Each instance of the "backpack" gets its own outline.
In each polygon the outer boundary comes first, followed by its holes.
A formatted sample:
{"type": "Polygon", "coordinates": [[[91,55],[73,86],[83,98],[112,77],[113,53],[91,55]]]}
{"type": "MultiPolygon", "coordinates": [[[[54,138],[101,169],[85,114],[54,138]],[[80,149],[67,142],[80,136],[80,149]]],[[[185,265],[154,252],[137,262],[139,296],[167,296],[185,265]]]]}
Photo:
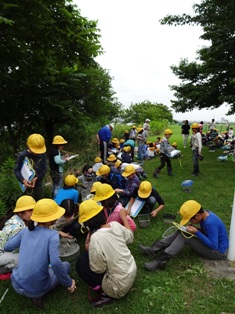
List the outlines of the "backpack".
{"type": "Polygon", "coordinates": [[[118,188],[125,188],[126,186],[127,181],[126,178],[121,175],[121,173],[110,173],[110,181],[111,179],[111,182],[114,177],[118,178],[118,188]]]}

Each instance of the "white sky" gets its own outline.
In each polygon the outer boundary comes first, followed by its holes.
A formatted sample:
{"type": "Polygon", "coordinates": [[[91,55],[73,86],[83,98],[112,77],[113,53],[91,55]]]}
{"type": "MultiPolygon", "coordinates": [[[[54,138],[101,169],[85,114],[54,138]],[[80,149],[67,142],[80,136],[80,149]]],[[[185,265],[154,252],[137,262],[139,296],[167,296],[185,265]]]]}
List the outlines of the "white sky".
{"type": "MultiPolygon", "coordinates": [[[[195,60],[197,50],[207,43],[198,38],[202,33],[201,27],[191,26],[172,26],[160,25],[159,20],[169,14],[173,15],[176,14],[181,15],[184,13],[193,14],[192,4],[196,3],[200,3],[200,0],[144,0],[72,0],[80,10],[82,16],[92,20],[98,20],[98,26],[101,36],[100,41],[105,53],[96,59],[99,64],[104,68],[109,70],[110,76],[113,78],[112,85],[118,99],[126,109],[132,103],[137,103],[147,100],[156,103],[162,103],[170,108],[171,104],[170,100],[174,99],[173,92],[170,90],[169,85],[177,85],[181,82],[171,71],[170,66],[179,64],[180,59],[186,58],[190,61],[195,60]]],[[[223,106],[215,110],[195,110],[185,113],[176,113],[172,110],[174,119],[182,120],[187,119],[190,121],[210,121],[213,117],[216,121],[220,121],[222,117],[231,121],[235,121],[235,115],[231,116],[226,116],[227,108],[223,106]]]]}

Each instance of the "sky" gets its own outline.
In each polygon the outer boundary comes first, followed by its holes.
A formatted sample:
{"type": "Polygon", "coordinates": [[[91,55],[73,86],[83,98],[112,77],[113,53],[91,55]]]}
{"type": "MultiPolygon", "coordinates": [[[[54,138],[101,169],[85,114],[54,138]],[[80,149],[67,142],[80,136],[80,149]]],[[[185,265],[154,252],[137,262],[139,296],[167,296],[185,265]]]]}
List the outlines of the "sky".
{"type": "Polygon", "coordinates": [[[161,103],[167,106],[172,110],[173,118],[177,120],[202,121],[209,121],[213,118],[218,122],[223,118],[231,121],[235,121],[235,115],[230,116],[226,116],[228,108],[224,105],[219,108],[214,110],[208,109],[199,110],[183,113],[175,113],[171,106],[171,100],[175,99],[173,93],[170,89],[169,85],[179,85],[180,81],[171,71],[170,66],[179,64],[180,60],[185,58],[192,62],[196,59],[198,50],[207,44],[199,38],[202,33],[202,29],[198,26],[174,26],[160,25],[159,20],[168,15],[181,15],[184,13],[193,14],[192,4],[196,3],[200,3],[200,0],[163,0],[165,1],[154,0],[73,0],[73,2],[80,9],[81,15],[89,20],[97,20],[101,35],[100,42],[104,51],[103,55],[96,58],[96,61],[104,68],[108,70],[110,75],[113,79],[112,84],[115,95],[125,108],[133,104],[142,102],[147,100],[153,103],[161,103]]]}

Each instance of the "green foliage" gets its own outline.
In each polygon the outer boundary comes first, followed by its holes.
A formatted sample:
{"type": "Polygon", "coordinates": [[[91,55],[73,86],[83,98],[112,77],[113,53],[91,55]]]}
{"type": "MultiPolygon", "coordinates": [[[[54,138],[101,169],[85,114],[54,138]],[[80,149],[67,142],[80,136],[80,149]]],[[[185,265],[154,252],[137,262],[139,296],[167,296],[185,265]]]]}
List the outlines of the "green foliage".
{"type": "Polygon", "coordinates": [[[9,210],[14,208],[17,198],[21,195],[21,191],[18,183],[14,174],[14,168],[15,162],[12,158],[8,158],[1,166],[0,171],[0,199],[1,201],[0,206],[0,210],[4,210],[6,207],[8,211],[9,210]]]}
{"type": "Polygon", "coordinates": [[[206,40],[206,45],[197,52],[198,56],[196,62],[189,62],[185,59],[181,60],[178,66],[172,66],[171,68],[174,74],[179,77],[182,82],[180,85],[173,85],[171,87],[177,100],[172,101],[173,107],[177,112],[183,112],[198,108],[218,108],[224,103],[230,104],[228,114],[233,114],[235,111],[235,80],[234,82],[235,73],[233,65],[233,61],[235,57],[235,53],[234,49],[235,41],[234,33],[235,29],[235,22],[234,20],[235,8],[233,0],[224,1],[210,0],[205,0],[198,4],[193,5],[195,15],[191,16],[184,14],[181,16],[173,16],[169,15],[161,20],[161,24],[174,25],[196,24],[201,26],[203,30],[202,39],[206,40]]]}
{"type": "Polygon", "coordinates": [[[127,123],[143,124],[146,118],[148,118],[152,121],[161,121],[165,119],[171,122],[173,119],[171,111],[168,107],[162,104],[152,103],[147,100],[140,103],[133,104],[127,109],[122,110],[120,117],[127,123]]]}
{"type": "Polygon", "coordinates": [[[150,134],[159,135],[168,125],[168,121],[167,119],[163,119],[163,120],[159,122],[160,121],[151,121],[150,123],[151,131],[150,129],[150,134]]]}
{"type": "Polygon", "coordinates": [[[0,3],[1,16],[0,52],[2,56],[0,71],[1,114],[0,119],[0,127],[7,131],[13,148],[15,152],[19,149],[19,143],[32,133],[41,133],[50,142],[57,129],[62,125],[69,124],[79,121],[85,116],[96,119],[96,121],[108,120],[116,115],[120,106],[113,96],[114,92],[111,85],[111,78],[106,70],[102,69],[94,59],[103,52],[99,40],[100,36],[96,21],[90,21],[80,15],[80,11],[69,1],[60,0],[56,1],[28,1],[12,0],[10,4],[0,3]]]}
{"type": "Polygon", "coordinates": [[[4,202],[3,203],[1,199],[0,201],[0,217],[5,215],[7,211],[7,208],[4,202]]]}

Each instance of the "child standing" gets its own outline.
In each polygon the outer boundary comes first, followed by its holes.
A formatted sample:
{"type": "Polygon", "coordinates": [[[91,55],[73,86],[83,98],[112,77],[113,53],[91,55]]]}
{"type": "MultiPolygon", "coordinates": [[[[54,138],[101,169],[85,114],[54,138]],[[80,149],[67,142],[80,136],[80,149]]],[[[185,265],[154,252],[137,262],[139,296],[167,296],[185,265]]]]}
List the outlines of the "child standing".
{"type": "Polygon", "coordinates": [[[14,173],[18,181],[22,183],[26,189],[24,193],[30,195],[37,201],[43,197],[43,187],[42,183],[43,179],[46,174],[47,170],[46,156],[45,152],[46,152],[45,140],[43,136],[39,134],[31,134],[27,140],[27,145],[28,149],[21,152],[20,153],[15,164],[14,173]],[[27,181],[22,175],[21,171],[22,165],[26,157],[28,159],[30,164],[35,171],[35,175],[31,181],[27,181]]]}
{"type": "Polygon", "coordinates": [[[138,131],[137,140],[138,148],[138,152],[139,164],[142,165],[143,165],[144,161],[145,153],[145,146],[146,138],[147,138],[143,128],[138,128],[137,131],[138,131]]]}
{"type": "Polygon", "coordinates": [[[63,150],[64,145],[68,143],[62,136],[58,135],[56,135],[53,139],[52,146],[49,152],[50,175],[52,179],[53,185],[53,193],[52,198],[55,198],[58,192],[62,185],[63,181],[63,165],[68,162],[68,159],[69,155],[66,155],[62,156],[61,154],[62,148],[63,150]]]}
{"type": "Polygon", "coordinates": [[[191,137],[190,144],[192,150],[193,156],[193,170],[192,175],[194,176],[198,176],[199,170],[199,164],[198,160],[200,155],[201,155],[202,145],[202,137],[200,132],[199,125],[198,123],[193,123],[191,127],[192,127],[192,132],[193,132],[191,137]]]}
{"type": "Polygon", "coordinates": [[[167,164],[167,168],[168,174],[169,176],[173,176],[172,171],[171,161],[169,157],[167,156],[168,152],[168,149],[171,148],[169,141],[168,141],[172,134],[172,130],[170,129],[166,129],[164,133],[164,136],[161,141],[160,146],[160,157],[161,163],[159,167],[155,169],[154,174],[153,172],[153,177],[158,178],[159,176],[160,171],[164,168],[165,164],[166,162],[167,164]]]}

